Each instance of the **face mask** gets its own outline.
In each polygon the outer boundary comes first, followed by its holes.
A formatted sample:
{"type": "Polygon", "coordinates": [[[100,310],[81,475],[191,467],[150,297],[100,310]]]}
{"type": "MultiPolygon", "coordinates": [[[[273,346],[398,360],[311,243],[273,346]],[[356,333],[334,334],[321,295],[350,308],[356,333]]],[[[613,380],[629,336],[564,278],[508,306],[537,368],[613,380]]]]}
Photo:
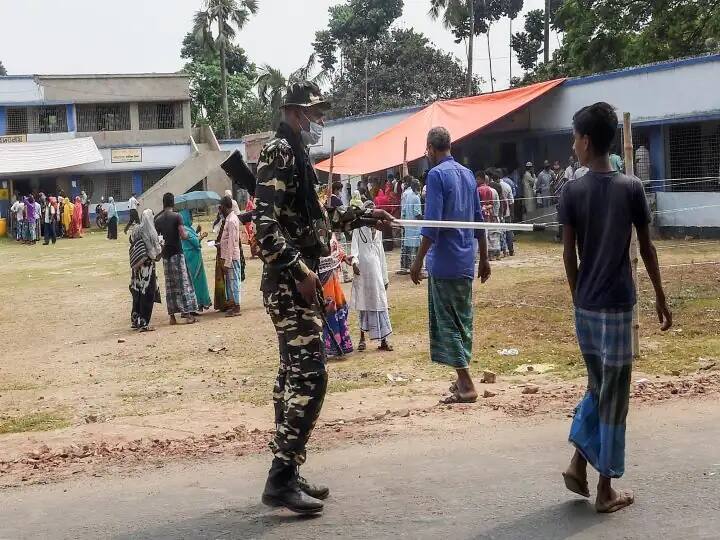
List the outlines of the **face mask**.
{"type": "Polygon", "coordinates": [[[309,130],[302,128],[301,131],[301,138],[303,142],[306,146],[310,146],[318,144],[322,137],[323,131],[323,126],[316,122],[310,120],[306,117],[309,123],[309,130]]]}

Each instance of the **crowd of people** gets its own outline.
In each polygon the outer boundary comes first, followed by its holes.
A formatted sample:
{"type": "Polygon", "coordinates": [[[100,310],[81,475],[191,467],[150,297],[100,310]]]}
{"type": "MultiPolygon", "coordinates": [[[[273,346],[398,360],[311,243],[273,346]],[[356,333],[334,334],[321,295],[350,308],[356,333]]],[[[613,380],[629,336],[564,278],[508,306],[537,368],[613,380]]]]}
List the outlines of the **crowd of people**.
{"type": "Polygon", "coordinates": [[[43,245],[55,244],[58,238],[81,238],[85,229],[89,228],[88,198],[84,191],[72,200],[61,191],[58,196],[49,196],[41,192],[24,196],[16,195],[10,210],[10,227],[11,233],[17,242],[28,245],[33,245],[44,238],[43,245]]]}

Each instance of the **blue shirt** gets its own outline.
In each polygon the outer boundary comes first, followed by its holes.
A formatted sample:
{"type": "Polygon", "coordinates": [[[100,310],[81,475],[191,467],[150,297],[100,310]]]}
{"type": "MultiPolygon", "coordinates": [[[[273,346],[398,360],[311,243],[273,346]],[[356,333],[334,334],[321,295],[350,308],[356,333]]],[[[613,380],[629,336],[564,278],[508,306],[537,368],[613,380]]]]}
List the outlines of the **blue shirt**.
{"type": "MultiPolygon", "coordinates": [[[[474,174],[468,169],[458,163],[451,156],[444,159],[428,173],[426,184],[425,219],[430,220],[477,222],[483,222],[482,212],[474,174]]],[[[444,279],[475,278],[476,237],[483,237],[486,231],[480,230],[449,228],[445,229],[424,227],[420,233],[433,242],[426,260],[426,264],[429,275],[435,278],[444,279]]]]}
{"type": "MultiPolygon", "coordinates": [[[[422,213],[421,200],[419,195],[414,192],[411,188],[407,188],[403,193],[401,201],[401,219],[416,220],[422,213]]],[[[420,227],[405,227],[403,245],[407,247],[420,247],[420,227]]]]}

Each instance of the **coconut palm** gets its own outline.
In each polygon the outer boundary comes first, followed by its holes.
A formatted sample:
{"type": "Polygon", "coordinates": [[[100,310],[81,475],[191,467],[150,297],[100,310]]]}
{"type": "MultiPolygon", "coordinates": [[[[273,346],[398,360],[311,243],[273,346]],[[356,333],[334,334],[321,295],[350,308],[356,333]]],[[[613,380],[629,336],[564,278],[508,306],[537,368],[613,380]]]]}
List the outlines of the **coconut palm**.
{"type": "Polygon", "coordinates": [[[230,127],[227,80],[226,51],[227,44],[235,38],[238,31],[243,28],[251,16],[258,12],[258,0],[204,0],[204,9],[197,12],[194,18],[193,34],[199,45],[210,52],[219,52],[221,65],[221,82],[225,129],[225,138],[231,138],[230,127]]]}
{"type": "Polygon", "coordinates": [[[309,81],[321,85],[327,82],[329,75],[327,71],[321,71],[313,75],[316,65],[316,56],[313,52],[310,56],[306,64],[293,72],[286,78],[279,69],[273,67],[267,64],[263,65],[260,69],[260,74],[256,82],[258,96],[264,105],[271,108],[273,112],[273,125],[277,126],[280,119],[280,109],[288,86],[294,83],[309,81]]]}

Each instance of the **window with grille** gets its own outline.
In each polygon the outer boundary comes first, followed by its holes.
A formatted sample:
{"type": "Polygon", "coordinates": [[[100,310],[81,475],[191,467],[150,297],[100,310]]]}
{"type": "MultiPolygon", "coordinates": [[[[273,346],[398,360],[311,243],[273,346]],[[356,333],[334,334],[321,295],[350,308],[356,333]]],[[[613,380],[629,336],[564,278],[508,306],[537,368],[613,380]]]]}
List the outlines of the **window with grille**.
{"type": "Polygon", "coordinates": [[[130,108],[129,104],[118,104],[96,105],[90,104],[88,105],[78,105],[76,109],[77,113],[77,128],[79,132],[123,131],[131,129],[130,118],[130,108]]]}
{"type": "Polygon", "coordinates": [[[9,135],[23,135],[28,133],[28,121],[27,108],[11,107],[7,109],[6,118],[7,123],[6,132],[9,135]]]}
{"type": "Polygon", "coordinates": [[[668,188],[672,191],[720,191],[720,122],[701,122],[701,123],[670,125],[668,132],[668,141],[669,177],[668,188]]]}
{"type": "Polygon", "coordinates": [[[128,201],[132,193],[132,173],[128,172],[124,172],[122,173],[115,173],[107,174],[105,185],[105,198],[114,197],[115,202],[128,201]]]}
{"type": "Polygon", "coordinates": [[[58,106],[51,106],[33,107],[28,109],[29,127],[28,133],[38,134],[43,133],[63,133],[68,131],[67,126],[67,116],[65,104],[58,106]]]}
{"type": "Polygon", "coordinates": [[[171,170],[155,170],[153,171],[143,171],[141,175],[142,177],[142,188],[143,192],[148,190],[167,174],[171,170]]]}
{"type": "Polygon", "coordinates": [[[161,103],[139,103],[139,118],[141,130],[170,129],[179,129],[183,128],[183,104],[180,102],[165,102],[161,103]]]}

